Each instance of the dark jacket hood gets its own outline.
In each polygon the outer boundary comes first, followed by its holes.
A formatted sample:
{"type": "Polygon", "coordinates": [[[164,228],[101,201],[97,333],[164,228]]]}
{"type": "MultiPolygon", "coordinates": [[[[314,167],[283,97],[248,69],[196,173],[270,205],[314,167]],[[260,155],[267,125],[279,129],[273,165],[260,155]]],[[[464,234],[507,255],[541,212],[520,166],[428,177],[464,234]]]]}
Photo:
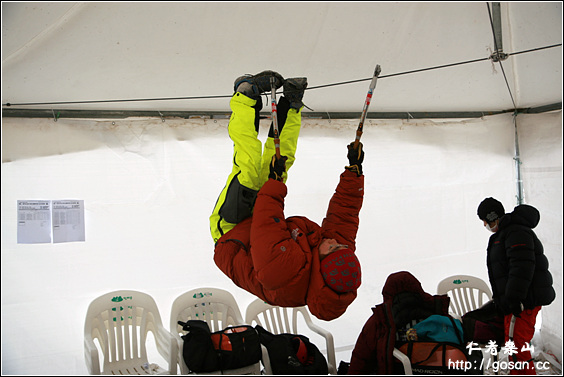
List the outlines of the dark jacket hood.
{"type": "Polygon", "coordinates": [[[514,211],[503,216],[500,223],[500,228],[504,228],[510,225],[521,225],[526,226],[532,229],[536,227],[540,221],[540,212],[536,208],[526,204],[522,204],[514,208],[514,211]]]}
{"type": "MultiPolygon", "coordinates": [[[[385,284],[382,293],[384,297],[384,301],[383,305],[387,306],[392,319],[395,326],[403,327],[412,320],[424,319],[433,314],[440,314],[447,313],[450,300],[447,295],[435,296],[425,292],[422,287],[420,282],[410,273],[406,271],[402,271],[390,275],[385,284]]],[[[376,314],[379,307],[375,307],[372,311],[376,314]]]]}
{"type": "Polygon", "coordinates": [[[405,292],[416,293],[426,298],[430,295],[424,291],[418,279],[413,276],[410,272],[402,271],[391,274],[387,279],[382,291],[384,302],[392,300],[397,294],[405,292]]]}

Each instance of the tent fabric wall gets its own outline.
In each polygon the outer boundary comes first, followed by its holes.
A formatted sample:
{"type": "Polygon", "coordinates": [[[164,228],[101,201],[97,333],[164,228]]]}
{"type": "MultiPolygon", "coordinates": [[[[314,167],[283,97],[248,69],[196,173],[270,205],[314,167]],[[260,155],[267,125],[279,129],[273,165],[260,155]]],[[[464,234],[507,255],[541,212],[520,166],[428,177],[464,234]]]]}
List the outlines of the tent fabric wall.
{"type": "MultiPolygon", "coordinates": [[[[2,131],[2,374],[85,374],[83,354],[83,327],[87,306],[97,296],[115,289],[137,289],[154,296],[166,324],[174,298],[189,289],[207,286],[226,288],[235,295],[243,312],[254,297],[234,285],[212,262],[213,244],[208,227],[208,216],[231,168],[232,143],[227,134],[227,120],[146,118],[118,120],[3,118],[2,131]],[[56,244],[17,244],[16,201],[22,199],[83,199],[86,206],[86,241],[56,244]]],[[[357,299],[340,319],[320,324],[334,334],[338,360],[349,361],[351,349],[373,306],[382,301],[381,290],[388,275],[401,269],[412,272],[432,294],[441,278],[456,273],[475,275],[486,280],[485,249],[489,235],[476,215],[476,207],[484,197],[495,196],[509,209],[515,204],[514,125],[511,113],[478,119],[460,120],[369,120],[364,128],[366,191],[357,243],[357,252],[363,266],[363,282],[357,299]]],[[[557,302],[543,310],[542,335],[548,349],[561,359],[562,321],[562,176],[561,111],[549,114],[517,116],[526,202],[539,208],[542,220],[537,230],[546,247],[557,292],[557,302]]],[[[320,223],[346,161],[346,146],[354,137],[357,121],[309,120],[304,123],[298,147],[297,160],[289,175],[286,215],[304,215],[320,223]]],[[[264,141],[269,127],[263,120],[259,136],[264,141]]]]}
{"type": "Polygon", "coordinates": [[[531,204],[537,207],[541,213],[541,221],[535,230],[545,246],[545,252],[548,257],[557,295],[555,302],[542,310],[543,327],[541,331],[542,338],[548,349],[554,350],[558,358],[562,360],[561,346],[563,337],[555,334],[562,334],[562,284],[563,280],[562,271],[562,196],[562,121],[561,112],[540,115],[539,116],[529,115],[518,116],[517,121],[518,137],[521,150],[522,170],[525,203],[531,204]]]}

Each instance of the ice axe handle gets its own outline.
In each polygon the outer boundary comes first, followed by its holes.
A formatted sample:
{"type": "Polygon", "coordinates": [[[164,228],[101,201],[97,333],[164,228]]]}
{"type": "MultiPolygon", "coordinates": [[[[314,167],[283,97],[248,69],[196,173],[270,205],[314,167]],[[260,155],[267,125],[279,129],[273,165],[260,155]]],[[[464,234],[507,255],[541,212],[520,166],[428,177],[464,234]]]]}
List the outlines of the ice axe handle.
{"type": "MultiPolygon", "coordinates": [[[[514,331],[514,329],[517,318],[513,313],[512,316],[510,323],[509,329],[509,333],[508,335],[510,340],[513,341],[514,331]]],[[[524,307],[522,303],[520,303],[521,311],[525,310],[524,309],[524,307]]]]}
{"type": "Polygon", "coordinates": [[[514,315],[512,315],[512,316],[509,328],[509,333],[508,335],[510,340],[513,340],[514,333],[514,329],[516,320],[516,316],[514,315]]]}
{"type": "Polygon", "coordinates": [[[369,105],[370,105],[373,94],[381,69],[380,65],[376,65],[375,71],[370,84],[366,99],[364,105],[360,120],[359,125],[356,132],[356,136],[354,144],[354,149],[357,149],[360,141],[361,136],[363,132],[363,127],[364,123],[367,113],[369,105]]]}
{"type": "Polygon", "coordinates": [[[275,78],[271,76],[270,80],[271,86],[271,107],[273,127],[273,140],[275,145],[275,149],[276,159],[279,159],[281,155],[280,150],[280,143],[278,125],[277,112],[276,97],[276,93],[275,78]]]}

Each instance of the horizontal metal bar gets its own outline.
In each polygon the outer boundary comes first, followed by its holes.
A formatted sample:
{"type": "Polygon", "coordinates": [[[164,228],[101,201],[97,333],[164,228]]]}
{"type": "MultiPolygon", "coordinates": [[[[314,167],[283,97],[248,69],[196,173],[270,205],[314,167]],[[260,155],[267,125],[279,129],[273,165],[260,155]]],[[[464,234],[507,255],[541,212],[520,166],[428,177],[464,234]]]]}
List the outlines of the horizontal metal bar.
{"type": "MultiPolygon", "coordinates": [[[[134,117],[154,117],[163,119],[170,118],[195,119],[229,119],[231,112],[211,111],[166,111],[144,110],[85,110],[63,109],[21,109],[4,107],[2,111],[2,117],[35,118],[53,118],[57,119],[68,118],[113,119],[124,119],[134,117]]],[[[368,112],[366,119],[444,119],[479,118],[485,116],[507,113],[515,113],[514,109],[499,111],[439,111],[419,112],[415,111],[383,112],[368,112]]],[[[303,119],[359,119],[362,112],[314,112],[303,110],[302,115],[303,119]]],[[[516,109],[517,113],[526,113],[530,114],[547,112],[562,109],[562,102],[532,108],[516,109]]],[[[261,118],[270,118],[272,114],[262,111],[261,118]]]]}

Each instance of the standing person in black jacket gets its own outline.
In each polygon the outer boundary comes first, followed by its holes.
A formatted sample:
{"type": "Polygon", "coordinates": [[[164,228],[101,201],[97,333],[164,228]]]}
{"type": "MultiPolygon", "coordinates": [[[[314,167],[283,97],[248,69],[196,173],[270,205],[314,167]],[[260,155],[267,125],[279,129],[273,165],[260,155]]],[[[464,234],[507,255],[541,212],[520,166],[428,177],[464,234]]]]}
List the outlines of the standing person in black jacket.
{"type": "Polygon", "coordinates": [[[477,211],[479,218],[484,222],[484,226],[494,234],[490,237],[487,250],[487,264],[489,279],[493,294],[493,298],[497,308],[504,315],[505,329],[505,342],[509,339],[509,327],[512,315],[517,317],[514,329],[514,341],[516,348],[516,367],[512,369],[510,374],[536,374],[534,364],[530,361],[531,355],[525,344],[530,342],[534,334],[536,317],[541,307],[552,303],[555,298],[555,292],[552,286],[553,282],[552,276],[548,269],[549,263],[543,252],[543,245],[532,229],[536,227],[540,220],[540,214],[537,209],[529,205],[517,205],[512,213],[506,214],[502,203],[491,197],[483,200],[480,204],[477,211]]]}

